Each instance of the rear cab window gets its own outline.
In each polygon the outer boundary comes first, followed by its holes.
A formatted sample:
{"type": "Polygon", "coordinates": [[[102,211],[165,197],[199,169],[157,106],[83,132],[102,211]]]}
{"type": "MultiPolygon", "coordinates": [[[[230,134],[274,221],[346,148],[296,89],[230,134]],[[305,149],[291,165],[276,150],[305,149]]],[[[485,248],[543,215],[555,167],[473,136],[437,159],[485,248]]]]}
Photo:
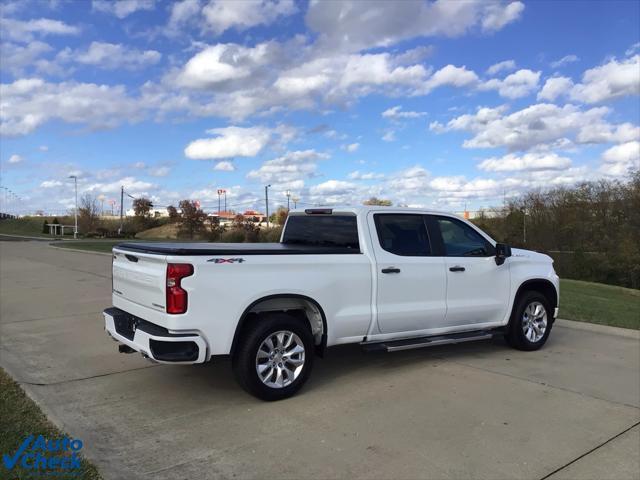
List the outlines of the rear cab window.
{"type": "Polygon", "coordinates": [[[347,248],[359,252],[360,250],[356,215],[338,214],[333,214],[329,215],[293,215],[288,218],[281,243],[288,244],[347,248]]]}
{"type": "Polygon", "coordinates": [[[374,219],[380,247],[384,250],[390,253],[401,256],[429,256],[432,252],[429,238],[423,215],[419,214],[398,214],[375,214],[374,219]]]}

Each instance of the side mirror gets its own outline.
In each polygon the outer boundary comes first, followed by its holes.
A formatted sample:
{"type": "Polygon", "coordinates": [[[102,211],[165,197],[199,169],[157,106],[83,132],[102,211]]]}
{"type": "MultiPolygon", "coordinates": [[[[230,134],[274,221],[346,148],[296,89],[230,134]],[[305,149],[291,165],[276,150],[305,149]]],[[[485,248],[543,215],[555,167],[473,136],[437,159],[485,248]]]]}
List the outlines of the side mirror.
{"type": "Polygon", "coordinates": [[[495,256],[495,261],[497,265],[501,265],[505,263],[506,258],[512,256],[511,248],[509,245],[502,243],[497,243],[495,246],[496,255],[495,256]]]}

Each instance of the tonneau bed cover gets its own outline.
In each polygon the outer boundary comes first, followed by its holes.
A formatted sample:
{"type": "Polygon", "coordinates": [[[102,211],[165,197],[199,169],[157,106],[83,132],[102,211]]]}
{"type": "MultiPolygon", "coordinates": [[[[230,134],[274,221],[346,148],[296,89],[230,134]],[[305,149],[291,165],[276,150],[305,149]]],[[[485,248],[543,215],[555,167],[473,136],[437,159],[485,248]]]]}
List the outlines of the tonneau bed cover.
{"type": "Polygon", "coordinates": [[[360,249],[335,246],[323,246],[277,243],[190,243],[132,242],[119,244],[115,248],[126,251],[166,255],[196,256],[201,255],[297,255],[320,254],[360,254],[360,249]]]}

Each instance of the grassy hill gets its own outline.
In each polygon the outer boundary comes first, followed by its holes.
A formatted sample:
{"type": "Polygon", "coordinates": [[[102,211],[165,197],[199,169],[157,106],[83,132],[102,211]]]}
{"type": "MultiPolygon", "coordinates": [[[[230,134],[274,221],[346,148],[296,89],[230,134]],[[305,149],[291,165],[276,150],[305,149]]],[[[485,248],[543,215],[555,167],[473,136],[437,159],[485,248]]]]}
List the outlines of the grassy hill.
{"type": "MultiPolygon", "coordinates": [[[[51,237],[47,234],[43,234],[43,224],[46,219],[49,223],[53,218],[37,217],[24,217],[17,219],[6,219],[0,220],[0,234],[10,234],[26,236],[34,236],[51,237]]],[[[70,226],[73,222],[72,220],[70,224],[65,218],[60,217],[59,222],[70,226]]]]}
{"type": "Polygon", "coordinates": [[[560,317],[566,319],[634,329],[640,329],[640,290],[583,281],[563,279],[561,283],[560,298],[560,317]]]}
{"type": "Polygon", "coordinates": [[[136,239],[141,239],[145,240],[154,239],[176,239],[178,230],[178,224],[174,223],[168,223],[163,225],[140,232],[136,234],[136,239]]]}

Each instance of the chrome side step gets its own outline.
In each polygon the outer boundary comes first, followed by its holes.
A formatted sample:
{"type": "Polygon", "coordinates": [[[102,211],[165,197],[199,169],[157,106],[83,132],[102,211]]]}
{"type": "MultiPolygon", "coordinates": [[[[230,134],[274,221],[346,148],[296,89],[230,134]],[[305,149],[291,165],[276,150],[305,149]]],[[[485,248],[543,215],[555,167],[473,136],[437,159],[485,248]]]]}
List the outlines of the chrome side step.
{"type": "Polygon", "coordinates": [[[362,342],[361,345],[364,350],[369,352],[380,351],[390,352],[428,347],[433,346],[451,344],[490,339],[494,336],[495,332],[484,330],[482,331],[477,331],[457,333],[445,335],[412,338],[399,340],[370,342],[362,342]]]}

